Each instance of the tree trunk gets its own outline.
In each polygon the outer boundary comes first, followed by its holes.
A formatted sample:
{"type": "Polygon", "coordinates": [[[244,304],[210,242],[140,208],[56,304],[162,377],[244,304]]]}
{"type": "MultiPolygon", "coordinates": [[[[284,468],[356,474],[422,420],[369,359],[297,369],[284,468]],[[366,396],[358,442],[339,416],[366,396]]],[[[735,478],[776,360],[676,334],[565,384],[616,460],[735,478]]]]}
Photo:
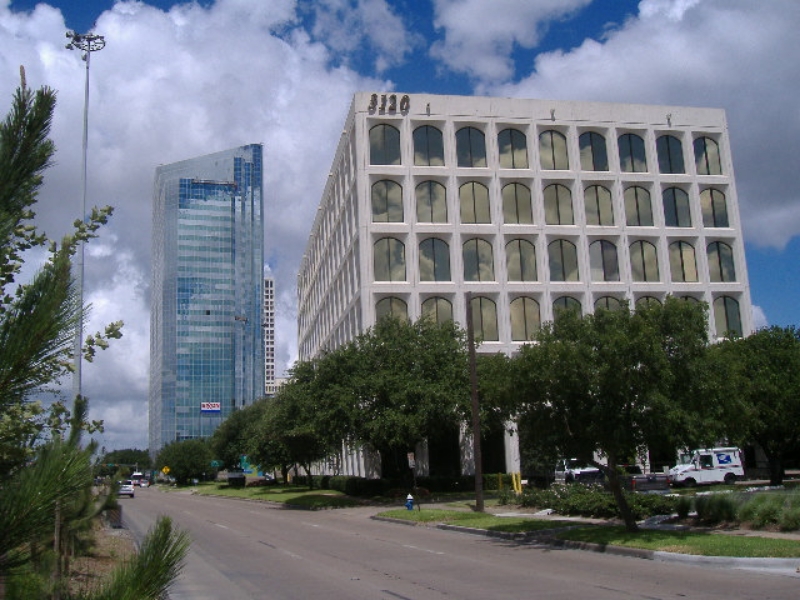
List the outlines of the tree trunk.
{"type": "Polygon", "coordinates": [[[783,485],[784,473],[783,456],[779,453],[767,453],[767,457],[769,466],[770,478],[770,486],[779,486],[783,485]]]}
{"type": "Polygon", "coordinates": [[[605,468],[598,464],[594,465],[600,467],[604,471],[607,478],[609,488],[616,502],[618,511],[624,523],[626,530],[632,532],[637,532],[639,529],[638,525],[631,510],[624,492],[619,472],[614,461],[609,460],[609,465],[605,468]]]}

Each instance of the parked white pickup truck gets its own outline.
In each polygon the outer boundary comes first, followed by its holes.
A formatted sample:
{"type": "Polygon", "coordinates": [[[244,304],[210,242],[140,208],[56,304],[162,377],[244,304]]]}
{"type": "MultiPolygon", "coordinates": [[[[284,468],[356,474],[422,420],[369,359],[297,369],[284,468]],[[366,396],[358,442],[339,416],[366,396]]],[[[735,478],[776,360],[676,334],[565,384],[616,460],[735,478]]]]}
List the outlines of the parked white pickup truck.
{"type": "Polygon", "coordinates": [[[560,459],[555,468],[554,476],[557,483],[571,483],[575,482],[588,483],[599,483],[603,481],[603,473],[597,468],[583,463],[577,459],[574,458],[570,459],[560,459]]]}
{"type": "Polygon", "coordinates": [[[719,483],[732,484],[738,479],[744,476],[742,456],[741,449],[734,447],[717,447],[719,448],[701,449],[693,450],[687,461],[672,468],[669,472],[669,480],[672,485],[683,485],[689,487],[700,484],[706,484],[719,483]]]}

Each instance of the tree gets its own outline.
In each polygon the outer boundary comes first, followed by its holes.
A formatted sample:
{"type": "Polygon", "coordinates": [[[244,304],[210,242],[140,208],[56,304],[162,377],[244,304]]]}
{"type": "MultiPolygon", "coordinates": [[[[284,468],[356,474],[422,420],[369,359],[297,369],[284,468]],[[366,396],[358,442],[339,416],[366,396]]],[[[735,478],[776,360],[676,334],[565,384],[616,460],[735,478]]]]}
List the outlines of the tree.
{"type": "Polygon", "coordinates": [[[520,395],[520,431],[526,440],[537,439],[567,457],[575,457],[597,466],[604,473],[627,529],[635,531],[637,526],[623,492],[620,467],[643,453],[651,440],[659,438],[666,430],[674,440],[686,434],[679,426],[687,422],[682,414],[696,403],[692,382],[694,370],[702,359],[707,341],[704,307],[668,297],[664,306],[642,307],[632,312],[626,307],[615,311],[604,310],[582,317],[576,312],[568,311],[560,314],[554,323],[544,325],[532,344],[524,346],[514,361],[514,376],[520,395]]]}
{"type": "Polygon", "coordinates": [[[261,419],[266,400],[260,400],[250,405],[235,411],[228,416],[214,432],[210,439],[210,446],[214,459],[222,462],[225,468],[230,469],[239,468],[241,455],[252,455],[250,441],[256,433],[256,425],[261,419]]]}
{"type": "Polygon", "coordinates": [[[800,338],[800,332],[794,326],[784,327],[774,326],[757,331],[747,338],[724,341],[712,349],[725,384],[723,388],[729,403],[738,409],[728,411],[727,416],[722,416],[734,431],[738,431],[739,442],[754,441],[762,448],[768,460],[771,485],[781,485],[784,477],[783,459],[787,452],[800,447],[800,338]]]}
{"type": "Polygon", "coordinates": [[[150,469],[152,460],[147,450],[135,449],[130,448],[111,451],[98,458],[95,468],[98,475],[103,476],[112,476],[120,470],[129,473],[135,471],[146,471],[150,469]]]}
{"type": "Polygon", "coordinates": [[[156,466],[160,470],[167,466],[171,477],[175,478],[178,484],[184,485],[193,479],[203,479],[207,473],[211,471],[212,452],[207,441],[203,439],[190,439],[182,441],[175,441],[165,446],[158,454],[156,461],[156,466]]]}

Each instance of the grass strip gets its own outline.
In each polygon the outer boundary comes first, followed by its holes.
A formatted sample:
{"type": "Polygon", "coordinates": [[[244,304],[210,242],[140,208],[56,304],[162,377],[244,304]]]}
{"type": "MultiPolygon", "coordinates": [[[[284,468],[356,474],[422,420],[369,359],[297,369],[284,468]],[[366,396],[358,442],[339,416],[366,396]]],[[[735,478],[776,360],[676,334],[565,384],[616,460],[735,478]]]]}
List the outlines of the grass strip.
{"type": "Polygon", "coordinates": [[[538,531],[570,526],[576,523],[564,520],[534,519],[523,517],[499,517],[489,514],[457,510],[437,509],[410,510],[397,509],[380,513],[378,516],[405,520],[422,523],[443,523],[493,531],[516,533],[538,531]]]}
{"type": "Polygon", "coordinates": [[[290,486],[266,486],[234,488],[223,485],[201,485],[194,488],[197,494],[222,496],[272,502],[310,509],[344,508],[360,505],[356,501],[334,490],[312,490],[290,486]]]}

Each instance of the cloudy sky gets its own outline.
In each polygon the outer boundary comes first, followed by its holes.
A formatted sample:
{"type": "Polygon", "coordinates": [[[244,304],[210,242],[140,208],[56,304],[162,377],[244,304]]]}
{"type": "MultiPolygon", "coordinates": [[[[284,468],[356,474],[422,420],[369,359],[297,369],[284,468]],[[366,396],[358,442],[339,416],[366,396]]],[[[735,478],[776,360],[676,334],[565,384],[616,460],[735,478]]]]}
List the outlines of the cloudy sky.
{"type": "Polygon", "coordinates": [[[64,49],[66,29],[104,34],[107,47],[92,56],[89,147],[89,205],[115,205],[116,213],[100,238],[86,248],[86,298],[93,306],[89,330],[116,319],[125,320],[124,337],[84,370],[84,393],[90,397],[92,419],[105,419],[106,430],[99,440],[109,449],[147,446],[151,200],[155,166],[249,143],[265,144],[266,262],[276,279],[279,371],[296,359],[295,275],[352,94],[358,91],[398,91],[720,107],[727,110],[757,325],[800,325],[800,185],[797,178],[800,149],[800,46],[796,39],[800,8],[798,0],[271,0],[133,1],[93,0],[0,0],[0,115],[6,113],[23,64],[31,87],[46,85],[59,91],[52,136],[57,146],[56,164],[48,171],[37,211],[39,224],[52,237],[59,237],[80,213],[82,127],[85,65],[77,52],[64,49]]]}

